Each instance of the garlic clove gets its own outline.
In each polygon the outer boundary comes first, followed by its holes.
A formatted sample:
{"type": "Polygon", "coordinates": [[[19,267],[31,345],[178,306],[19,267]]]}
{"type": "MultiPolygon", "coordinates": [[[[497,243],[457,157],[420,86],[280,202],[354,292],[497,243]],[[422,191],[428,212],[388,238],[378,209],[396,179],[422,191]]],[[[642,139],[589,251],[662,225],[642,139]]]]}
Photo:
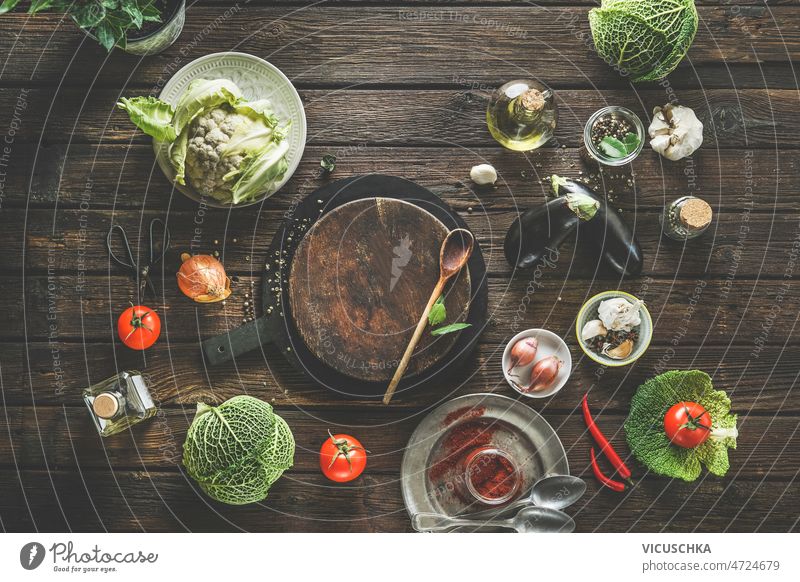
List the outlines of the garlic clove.
{"type": "Polygon", "coordinates": [[[479,185],[483,185],[494,184],[497,180],[498,176],[494,167],[488,164],[478,164],[480,165],[473,166],[470,172],[470,177],[472,181],[479,185]]]}
{"type": "Polygon", "coordinates": [[[622,342],[617,346],[613,348],[610,348],[610,344],[606,344],[603,348],[602,353],[608,357],[615,359],[625,359],[632,353],[634,345],[632,340],[628,339],[622,342]]]}
{"type": "Polygon", "coordinates": [[[581,339],[584,341],[588,341],[595,337],[607,335],[608,330],[600,319],[587,321],[583,327],[581,333],[581,339]]]}

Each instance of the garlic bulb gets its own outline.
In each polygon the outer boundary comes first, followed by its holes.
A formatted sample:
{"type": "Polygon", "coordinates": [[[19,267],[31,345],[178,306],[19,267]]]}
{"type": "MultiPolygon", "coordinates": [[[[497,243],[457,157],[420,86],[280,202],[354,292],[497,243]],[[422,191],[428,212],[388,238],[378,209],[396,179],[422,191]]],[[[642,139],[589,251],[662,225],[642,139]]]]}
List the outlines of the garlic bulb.
{"type": "Polygon", "coordinates": [[[653,150],[669,160],[676,161],[691,155],[703,143],[703,124],[699,120],[692,109],[678,105],[667,104],[663,107],[656,107],[653,112],[653,118],[648,130],[651,139],[650,144],[653,150]]]}
{"type": "Polygon", "coordinates": [[[617,297],[600,302],[598,309],[598,316],[602,323],[607,329],[615,331],[629,331],[633,328],[641,324],[641,319],[639,311],[644,302],[637,299],[632,303],[621,297],[617,297]]]}
{"type": "Polygon", "coordinates": [[[584,341],[588,341],[597,336],[605,336],[608,331],[603,322],[598,319],[587,321],[583,327],[581,333],[581,339],[584,341]]]}
{"type": "Polygon", "coordinates": [[[488,164],[482,164],[473,166],[470,172],[470,177],[472,181],[479,185],[483,185],[494,184],[497,180],[498,176],[494,167],[488,164]]]}

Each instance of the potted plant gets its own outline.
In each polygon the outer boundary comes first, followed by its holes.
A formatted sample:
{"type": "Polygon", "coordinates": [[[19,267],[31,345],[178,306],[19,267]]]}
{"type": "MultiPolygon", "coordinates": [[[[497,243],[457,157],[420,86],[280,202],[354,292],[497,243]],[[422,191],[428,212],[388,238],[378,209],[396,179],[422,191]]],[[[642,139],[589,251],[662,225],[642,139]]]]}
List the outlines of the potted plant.
{"type": "MultiPolygon", "coordinates": [[[[41,12],[59,12],[67,15],[85,32],[109,51],[117,47],[131,54],[142,55],[154,54],[162,51],[174,43],[182,30],[185,19],[185,0],[31,0],[27,13],[34,14],[41,12]]],[[[1,0],[0,5],[0,14],[11,11],[19,4],[21,0],[1,0]]]]}

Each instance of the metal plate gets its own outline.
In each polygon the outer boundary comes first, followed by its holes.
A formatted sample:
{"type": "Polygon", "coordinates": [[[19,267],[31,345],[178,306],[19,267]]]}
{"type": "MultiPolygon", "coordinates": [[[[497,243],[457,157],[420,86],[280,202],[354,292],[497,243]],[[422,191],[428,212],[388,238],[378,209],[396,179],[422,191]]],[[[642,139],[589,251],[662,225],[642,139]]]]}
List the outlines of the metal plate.
{"type": "MultiPolygon", "coordinates": [[[[269,99],[281,123],[292,120],[287,137],[290,145],[286,156],[288,168],[283,178],[273,190],[250,202],[236,205],[223,204],[209,197],[202,197],[187,186],[175,184],[176,188],[191,199],[217,208],[239,208],[259,203],[280,189],[291,177],[298,166],[304,150],[307,130],[304,108],[300,97],[291,82],[277,67],[266,61],[250,54],[234,52],[221,52],[204,56],[193,61],[176,72],[165,85],[158,98],[174,106],[191,81],[197,78],[210,79],[228,79],[238,86],[247,100],[269,99]]],[[[175,172],[169,160],[167,144],[154,140],[153,145],[158,163],[167,178],[174,183],[175,172]]]]}
{"type": "Polygon", "coordinates": [[[401,476],[403,498],[409,515],[424,512],[441,513],[447,515],[461,515],[486,510],[484,506],[466,504],[452,493],[448,475],[432,482],[429,474],[431,469],[443,455],[442,444],[451,430],[463,423],[475,421],[476,417],[460,412],[483,410],[480,422],[487,422],[495,431],[491,443],[510,453],[518,463],[523,476],[523,482],[518,498],[528,496],[533,483],[547,474],[569,474],[569,466],[562,443],[554,430],[539,413],[520,401],[494,394],[474,394],[455,398],[438,407],[423,420],[411,436],[403,458],[401,476]]]}

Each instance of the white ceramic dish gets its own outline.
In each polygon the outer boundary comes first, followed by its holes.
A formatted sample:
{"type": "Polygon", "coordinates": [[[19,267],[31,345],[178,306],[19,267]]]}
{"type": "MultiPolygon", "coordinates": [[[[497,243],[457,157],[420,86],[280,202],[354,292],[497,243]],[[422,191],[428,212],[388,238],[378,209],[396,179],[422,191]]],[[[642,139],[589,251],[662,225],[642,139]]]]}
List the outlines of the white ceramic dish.
{"type": "Polygon", "coordinates": [[[555,394],[563,388],[571,374],[572,368],[572,359],[568,346],[559,336],[552,332],[542,329],[530,329],[519,333],[512,338],[505,348],[502,359],[503,371],[506,381],[518,393],[531,398],[546,398],[555,394]],[[564,363],[550,387],[544,390],[536,392],[523,392],[517,389],[515,384],[523,386],[529,384],[530,372],[536,362],[553,355],[557,357],[564,363]],[[533,362],[526,366],[518,366],[509,372],[511,350],[516,342],[527,337],[535,337],[538,341],[538,348],[533,362]]]}
{"type": "MultiPolygon", "coordinates": [[[[259,203],[279,190],[291,177],[298,166],[304,150],[307,130],[304,108],[299,95],[290,81],[281,71],[267,61],[249,54],[234,52],[222,52],[204,56],[193,61],[177,71],[165,85],[159,96],[160,99],[174,105],[192,80],[197,78],[212,79],[226,78],[232,81],[241,89],[247,100],[267,99],[271,101],[276,114],[283,124],[291,119],[291,125],[287,137],[290,145],[287,155],[288,169],[283,179],[273,190],[250,202],[236,205],[223,204],[209,197],[202,197],[189,187],[175,184],[176,188],[191,199],[218,208],[239,208],[259,203]]],[[[167,178],[174,183],[175,173],[169,161],[166,144],[154,140],[154,149],[158,163],[167,178]]]]}

